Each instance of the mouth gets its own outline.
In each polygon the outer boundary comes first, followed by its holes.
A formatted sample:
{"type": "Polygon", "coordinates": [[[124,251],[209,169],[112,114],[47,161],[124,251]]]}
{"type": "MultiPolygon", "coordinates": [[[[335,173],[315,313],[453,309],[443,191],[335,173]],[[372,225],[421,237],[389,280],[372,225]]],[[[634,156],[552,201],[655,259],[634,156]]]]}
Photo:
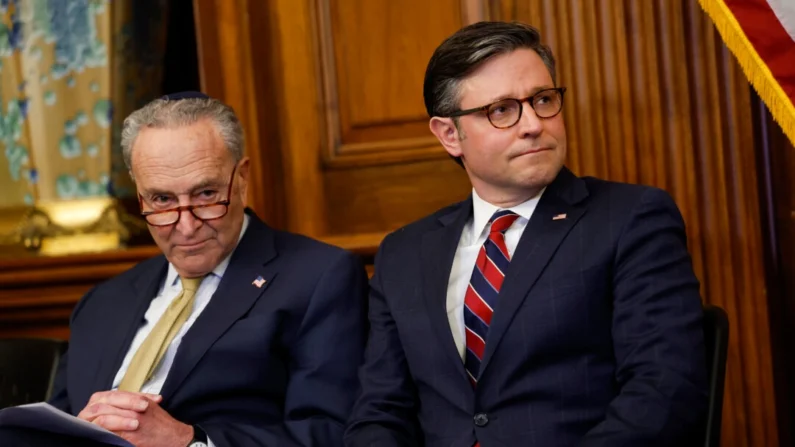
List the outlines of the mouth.
{"type": "Polygon", "coordinates": [[[542,147],[540,148],[533,148],[527,149],[518,153],[516,156],[519,157],[526,155],[531,155],[553,150],[553,148],[546,147],[542,147]]]}
{"type": "Polygon", "coordinates": [[[183,251],[190,252],[194,252],[199,250],[205,246],[206,245],[208,241],[205,240],[197,243],[187,244],[176,244],[176,248],[178,248],[183,251]]]}

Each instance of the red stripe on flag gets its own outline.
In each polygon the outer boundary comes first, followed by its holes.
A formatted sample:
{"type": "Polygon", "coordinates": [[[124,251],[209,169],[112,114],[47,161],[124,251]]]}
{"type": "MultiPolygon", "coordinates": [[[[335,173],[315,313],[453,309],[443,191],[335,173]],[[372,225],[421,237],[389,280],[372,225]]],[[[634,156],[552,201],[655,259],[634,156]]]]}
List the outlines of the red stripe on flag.
{"type": "Polygon", "coordinates": [[[795,43],[781,24],[778,18],[765,0],[725,0],[726,6],[731,10],[747,38],[769,69],[783,90],[795,105],[795,61],[795,43]]]}
{"type": "Polygon", "coordinates": [[[467,289],[465,296],[465,304],[469,309],[488,325],[490,325],[493,313],[493,311],[477,293],[470,284],[467,289]]]}
{"type": "Polygon", "coordinates": [[[483,358],[484,353],[485,349],[485,342],[476,334],[468,328],[466,328],[466,347],[469,349],[477,356],[479,360],[483,358]]]}

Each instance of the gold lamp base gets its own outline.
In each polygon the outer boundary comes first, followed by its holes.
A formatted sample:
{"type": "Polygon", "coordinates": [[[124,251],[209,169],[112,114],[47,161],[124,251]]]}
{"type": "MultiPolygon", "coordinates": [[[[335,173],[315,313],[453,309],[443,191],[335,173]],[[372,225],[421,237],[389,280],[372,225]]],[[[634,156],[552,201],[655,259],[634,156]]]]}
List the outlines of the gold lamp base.
{"type": "Polygon", "coordinates": [[[35,207],[28,208],[14,230],[0,241],[5,244],[21,244],[30,251],[36,251],[39,255],[52,256],[96,252],[118,249],[129,239],[131,231],[137,233],[147,227],[143,222],[128,215],[115,199],[110,197],[93,198],[37,203],[35,207]]]}

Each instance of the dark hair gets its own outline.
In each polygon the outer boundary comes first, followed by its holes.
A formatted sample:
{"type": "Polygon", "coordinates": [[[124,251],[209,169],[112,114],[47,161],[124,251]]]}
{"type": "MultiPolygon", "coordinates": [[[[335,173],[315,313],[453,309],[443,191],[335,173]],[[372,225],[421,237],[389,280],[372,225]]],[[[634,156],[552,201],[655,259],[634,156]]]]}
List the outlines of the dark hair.
{"type": "Polygon", "coordinates": [[[424,100],[428,116],[448,116],[459,109],[459,85],[462,80],[490,58],[522,48],[529,48],[538,53],[548,69],[554,82],[555,78],[555,63],[552,51],[541,43],[539,31],[531,26],[517,22],[477,22],[461,29],[442,42],[431,57],[426,70],[423,89],[424,100]]]}

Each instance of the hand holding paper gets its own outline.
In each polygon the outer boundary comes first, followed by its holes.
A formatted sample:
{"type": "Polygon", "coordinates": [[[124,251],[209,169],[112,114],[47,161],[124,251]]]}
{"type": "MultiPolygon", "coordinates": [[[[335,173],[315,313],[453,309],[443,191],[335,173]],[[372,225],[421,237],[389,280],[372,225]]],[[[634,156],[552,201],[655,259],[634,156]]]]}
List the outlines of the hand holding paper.
{"type": "Polygon", "coordinates": [[[13,427],[30,428],[42,431],[81,438],[100,442],[114,446],[123,447],[134,447],[131,443],[111,432],[95,424],[90,423],[64,412],[44,402],[7,408],[0,411],[0,427],[13,427]]]}
{"type": "Polygon", "coordinates": [[[94,394],[78,417],[84,420],[100,426],[114,433],[138,447],[159,446],[165,447],[170,446],[181,447],[187,445],[193,437],[193,430],[191,426],[181,423],[169,415],[159,404],[163,398],[158,395],[120,391],[105,391],[94,394]]]}

